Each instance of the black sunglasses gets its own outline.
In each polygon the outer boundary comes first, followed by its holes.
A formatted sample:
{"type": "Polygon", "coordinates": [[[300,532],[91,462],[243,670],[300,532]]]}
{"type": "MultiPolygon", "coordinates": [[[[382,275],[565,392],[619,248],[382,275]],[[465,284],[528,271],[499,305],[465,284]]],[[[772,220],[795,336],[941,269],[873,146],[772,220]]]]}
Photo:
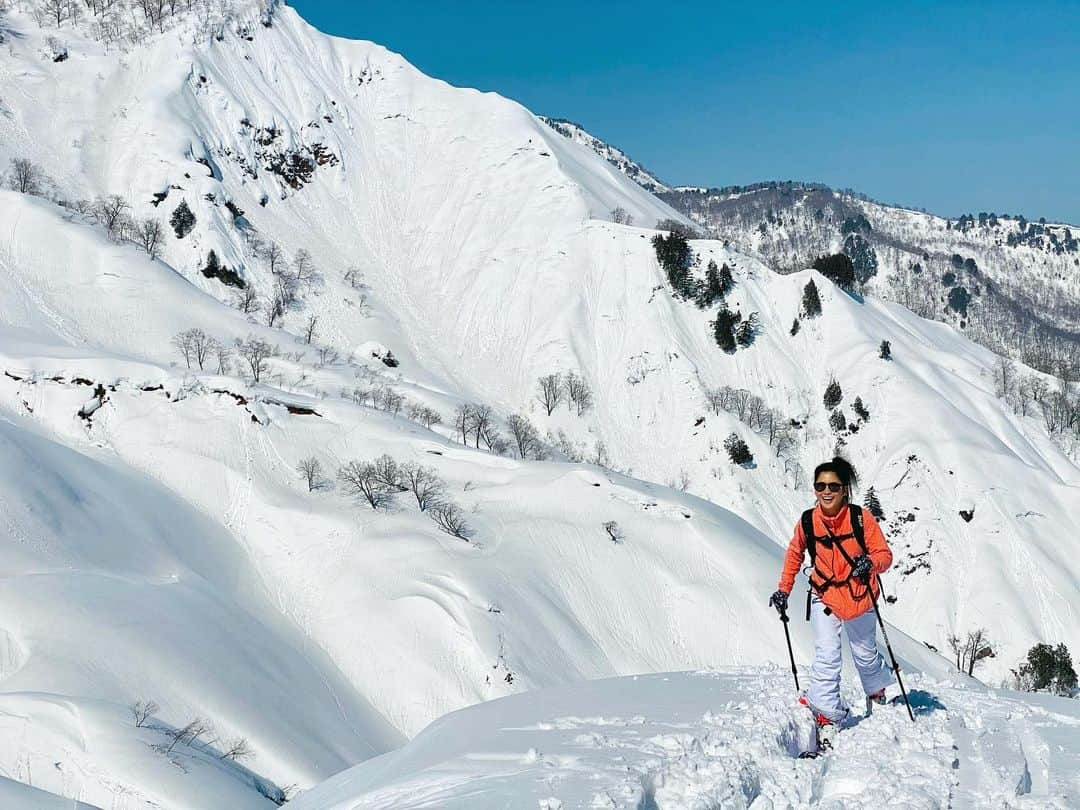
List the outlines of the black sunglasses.
{"type": "Polygon", "coordinates": [[[814,490],[817,492],[824,492],[827,487],[830,493],[838,493],[844,488],[844,484],[836,482],[814,482],[814,490]]]}

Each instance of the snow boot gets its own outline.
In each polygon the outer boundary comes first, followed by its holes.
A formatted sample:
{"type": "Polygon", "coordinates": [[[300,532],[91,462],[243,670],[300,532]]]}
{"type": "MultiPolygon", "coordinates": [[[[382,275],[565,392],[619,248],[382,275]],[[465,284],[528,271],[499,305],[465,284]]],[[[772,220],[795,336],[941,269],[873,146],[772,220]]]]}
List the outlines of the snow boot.
{"type": "Polygon", "coordinates": [[[838,731],[835,723],[819,714],[816,719],[817,721],[817,743],[819,752],[825,752],[834,750],[838,731]]]}
{"type": "Polygon", "coordinates": [[[799,696],[799,703],[809,709],[814,716],[816,728],[816,748],[800,754],[800,758],[815,758],[823,753],[834,750],[835,742],[838,732],[838,726],[833,720],[818,712],[814,708],[808,701],[805,696],[799,696]]]}

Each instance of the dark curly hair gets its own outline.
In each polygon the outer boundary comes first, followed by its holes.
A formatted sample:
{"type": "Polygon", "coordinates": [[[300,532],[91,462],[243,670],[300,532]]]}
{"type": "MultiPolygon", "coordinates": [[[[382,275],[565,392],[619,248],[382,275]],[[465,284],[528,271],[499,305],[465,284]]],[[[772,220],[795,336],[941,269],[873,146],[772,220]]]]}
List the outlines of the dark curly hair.
{"type": "Polygon", "coordinates": [[[821,463],[814,469],[814,481],[816,482],[820,474],[824,472],[831,472],[835,474],[846,487],[850,489],[858,484],[858,477],[855,469],[852,464],[841,456],[835,456],[832,460],[821,463]]]}

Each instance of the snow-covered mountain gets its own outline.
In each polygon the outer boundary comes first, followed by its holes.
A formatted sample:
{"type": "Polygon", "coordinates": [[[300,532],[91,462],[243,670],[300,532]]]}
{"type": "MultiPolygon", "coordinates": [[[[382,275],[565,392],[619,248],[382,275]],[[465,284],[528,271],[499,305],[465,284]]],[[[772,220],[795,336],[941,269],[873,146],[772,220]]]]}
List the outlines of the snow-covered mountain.
{"type": "Polygon", "coordinates": [[[978,212],[950,218],[881,203],[851,191],[838,191],[818,183],[779,181],[721,188],[666,186],[629,157],[576,125],[557,129],[576,142],[587,145],[630,178],[691,219],[700,231],[737,246],[781,273],[803,269],[820,256],[843,253],[851,257],[863,291],[900,303],[923,317],[955,325],[983,346],[1075,383],[1080,376],[1080,226],[1029,219],[1019,213],[978,212]]]}
{"type": "MultiPolygon", "coordinates": [[[[712,240],[693,241],[701,275],[710,259],[733,270],[728,305],[761,322],[753,344],[726,355],[710,336],[711,312],[672,296],[651,244],[656,220],[689,220],[514,102],[429,79],[381,46],[323,36],[283,5],[197,3],[175,15],[114,17],[103,4],[81,21],[47,19],[28,4],[7,9],[0,27],[0,166],[16,158],[42,170],[31,189],[0,191],[0,417],[4,583],[0,588],[0,776],[103,807],[265,807],[369,757],[390,752],[447,712],[512,693],[625,674],[783,661],[781,629],[766,607],[792,525],[809,500],[806,471],[841,443],[880,498],[898,558],[887,609],[913,671],[943,683],[951,666],[921,644],[946,650],[947,635],[987,626],[994,655],[975,673],[996,684],[1036,640],[1080,646],[1076,625],[1077,542],[1060,532],[1080,507],[1078,469],[1033,412],[1013,413],[994,394],[995,354],[880,298],[852,299],[811,269],[779,276],[750,252],[712,240]],[[383,455],[432,471],[455,510],[424,510],[410,491],[373,510],[336,472],[383,455]],[[573,372],[592,395],[548,410],[536,399],[539,376],[573,372]],[[833,428],[821,396],[831,375],[843,385],[842,410],[858,430],[833,428]],[[789,334],[810,279],[819,287],[823,312],[789,334]],[[473,402],[489,423],[462,441],[455,410],[473,402]],[[748,443],[756,463],[731,465],[723,442],[734,431],[748,443]],[[540,444],[518,445],[510,434],[515,415],[537,426],[540,444]],[[229,349],[201,359],[190,343],[194,328],[229,349]],[[733,407],[710,409],[706,390],[736,388],[733,407]],[[254,290],[260,309],[242,312],[229,282],[254,290]],[[322,466],[306,482],[296,469],[308,457],[322,466]],[[250,352],[262,340],[279,350],[261,362],[250,352]],[[137,725],[130,709],[159,706],[137,725]],[[877,357],[882,339],[892,343],[892,361],[877,357]],[[619,208],[637,224],[611,223],[619,208]]],[[[809,661],[809,630],[793,625],[797,659],[809,661]]],[[[1038,796],[1058,790],[1056,779],[1033,780],[1038,796]]]]}

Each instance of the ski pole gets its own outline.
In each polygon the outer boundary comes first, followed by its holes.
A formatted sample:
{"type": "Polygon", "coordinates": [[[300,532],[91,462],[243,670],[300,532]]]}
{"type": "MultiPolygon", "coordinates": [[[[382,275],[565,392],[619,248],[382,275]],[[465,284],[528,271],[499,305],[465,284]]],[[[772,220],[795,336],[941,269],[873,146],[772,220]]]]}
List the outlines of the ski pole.
{"type": "MultiPolygon", "coordinates": [[[[903,684],[898,663],[891,647],[883,619],[879,609],[877,598],[872,587],[869,575],[863,580],[870,594],[872,603],[892,664],[892,668],[895,675],[905,703],[911,721],[915,723],[915,719],[906,690],[903,684]]],[[[849,566],[854,567],[854,561],[838,541],[834,544],[849,566]]],[[[877,581],[881,589],[881,583],[880,576],[875,574],[877,581]]]]}
{"type": "Polygon", "coordinates": [[[789,619],[785,608],[780,611],[780,618],[783,625],[791,666],[791,670],[794,678],[797,691],[801,691],[798,679],[796,664],[795,663],[788,625],[789,619]]]}
{"type": "MultiPolygon", "coordinates": [[[[901,678],[900,669],[889,640],[884,622],[878,606],[877,598],[868,580],[867,586],[870,593],[875,613],[893,666],[893,670],[896,676],[898,684],[904,699],[908,714],[912,722],[916,722],[910,703],[907,693],[901,678]]],[[[880,576],[876,577],[881,588],[880,576]]]]}

